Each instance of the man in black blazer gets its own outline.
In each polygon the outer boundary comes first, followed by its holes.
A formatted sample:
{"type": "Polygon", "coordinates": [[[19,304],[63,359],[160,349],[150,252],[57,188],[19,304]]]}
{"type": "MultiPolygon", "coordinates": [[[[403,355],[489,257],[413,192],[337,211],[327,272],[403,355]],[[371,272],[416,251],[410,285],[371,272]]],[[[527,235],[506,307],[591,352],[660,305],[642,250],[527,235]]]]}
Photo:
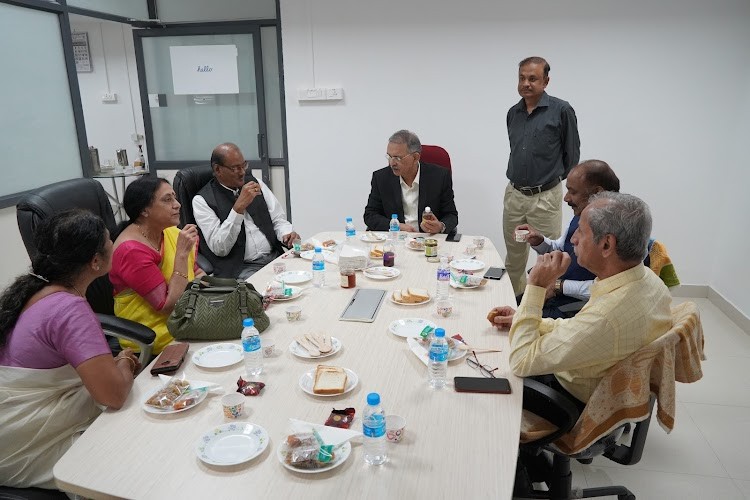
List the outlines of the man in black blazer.
{"type": "Polygon", "coordinates": [[[421,144],[417,135],[407,130],[400,130],[392,135],[389,139],[386,156],[389,166],[373,172],[370,193],[364,214],[364,221],[369,230],[388,231],[392,213],[398,215],[401,231],[434,233],[449,233],[455,229],[458,223],[458,214],[455,204],[450,170],[434,165],[420,162],[421,144]],[[421,220],[425,207],[430,207],[435,218],[421,220]]]}

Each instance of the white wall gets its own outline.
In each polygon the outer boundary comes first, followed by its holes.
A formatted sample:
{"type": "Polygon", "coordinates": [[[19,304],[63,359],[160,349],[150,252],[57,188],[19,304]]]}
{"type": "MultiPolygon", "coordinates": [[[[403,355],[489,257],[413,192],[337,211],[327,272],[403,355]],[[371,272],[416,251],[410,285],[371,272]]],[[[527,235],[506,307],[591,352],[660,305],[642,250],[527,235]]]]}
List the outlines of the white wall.
{"type": "Polygon", "coordinates": [[[281,6],[292,207],[297,229],[306,234],[341,225],[346,214],[354,216],[360,227],[372,171],[383,166],[387,137],[400,127],[416,131],[424,143],[442,145],[451,153],[461,232],[488,235],[502,249],[501,216],[508,148],[505,120],[507,109],[520,99],[516,90],[517,62],[528,55],[542,55],[551,62],[549,93],[571,102],[578,114],[583,159],[598,158],[609,162],[621,178],[623,191],[637,194],[650,204],[655,220],[654,235],[668,246],[683,284],[711,284],[749,316],[750,302],[745,283],[735,285],[738,270],[748,275],[737,254],[748,244],[747,231],[741,231],[739,197],[717,187],[746,175],[744,157],[731,143],[747,138],[750,127],[736,106],[747,91],[750,3],[739,0],[720,0],[716,2],[670,0],[654,5],[646,0],[629,2],[572,0],[562,3],[551,0],[517,3],[476,0],[453,2],[383,0],[366,3],[341,0],[281,0],[281,6]],[[296,89],[314,86],[343,86],[345,99],[337,103],[298,103],[296,89]],[[717,226],[717,217],[726,219],[723,236],[732,231],[732,248],[716,249],[727,238],[702,236],[717,226]]]}

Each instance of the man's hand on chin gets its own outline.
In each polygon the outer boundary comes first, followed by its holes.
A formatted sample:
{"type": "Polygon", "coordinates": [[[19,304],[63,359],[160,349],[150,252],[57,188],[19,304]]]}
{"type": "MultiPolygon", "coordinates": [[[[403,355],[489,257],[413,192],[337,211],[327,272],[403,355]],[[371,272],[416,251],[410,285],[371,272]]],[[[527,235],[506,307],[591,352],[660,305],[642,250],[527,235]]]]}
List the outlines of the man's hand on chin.
{"type": "Polygon", "coordinates": [[[547,289],[554,286],[555,281],[564,274],[571,262],[571,257],[565,252],[556,251],[539,255],[536,263],[529,274],[527,282],[531,285],[538,286],[547,289]]]}

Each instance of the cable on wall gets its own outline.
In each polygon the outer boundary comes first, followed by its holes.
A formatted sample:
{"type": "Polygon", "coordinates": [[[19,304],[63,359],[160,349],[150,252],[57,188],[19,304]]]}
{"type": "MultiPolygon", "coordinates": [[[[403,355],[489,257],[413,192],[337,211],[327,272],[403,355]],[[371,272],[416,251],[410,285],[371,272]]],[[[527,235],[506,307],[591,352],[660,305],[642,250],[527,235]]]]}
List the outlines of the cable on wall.
{"type": "MultiPolygon", "coordinates": [[[[128,54],[125,35],[124,24],[121,24],[121,28],[123,45],[123,52],[125,60],[126,66],[126,73],[130,98],[131,109],[132,119],[133,117],[134,134],[138,134],[137,122],[135,117],[136,112],[134,104],[134,100],[133,91],[131,83],[131,76],[129,67],[128,54]]],[[[141,142],[139,141],[133,141],[136,142],[141,142]]]]}
{"type": "Polygon", "coordinates": [[[99,22],[100,38],[104,63],[105,75],[107,90],[108,93],[111,92],[109,79],[108,72],[106,52],[104,42],[104,38],[102,24],[103,23],[99,22]]]}

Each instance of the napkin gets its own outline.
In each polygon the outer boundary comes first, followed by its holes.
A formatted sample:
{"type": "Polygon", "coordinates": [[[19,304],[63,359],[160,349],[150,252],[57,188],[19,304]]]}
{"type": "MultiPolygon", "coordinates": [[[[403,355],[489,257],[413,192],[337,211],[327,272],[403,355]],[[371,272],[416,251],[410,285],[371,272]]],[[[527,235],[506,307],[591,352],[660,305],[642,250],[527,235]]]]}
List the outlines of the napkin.
{"type": "Polygon", "coordinates": [[[368,254],[363,250],[347,245],[343,245],[338,255],[338,262],[339,266],[348,264],[355,269],[366,269],[368,262],[368,254]]]}
{"type": "Polygon", "coordinates": [[[419,341],[411,337],[407,337],[407,343],[412,352],[427,366],[429,361],[428,355],[428,351],[419,341]]]}
{"type": "Polygon", "coordinates": [[[362,433],[348,429],[339,428],[317,424],[291,418],[289,420],[292,433],[301,433],[310,432],[313,428],[317,431],[321,438],[326,444],[331,445],[335,448],[352,439],[360,437],[362,433]]]}
{"type": "MultiPolygon", "coordinates": [[[[213,391],[221,388],[221,384],[203,381],[189,380],[190,384],[190,390],[194,390],[203,389],[207,391],[213,391]]],[[[169,382],[173,377],[169,375],[160,374],[159,377],[161,381],[165,384],[169,382]]],[[[222,389],[221,393],[225,392],[222,389]]]]}

